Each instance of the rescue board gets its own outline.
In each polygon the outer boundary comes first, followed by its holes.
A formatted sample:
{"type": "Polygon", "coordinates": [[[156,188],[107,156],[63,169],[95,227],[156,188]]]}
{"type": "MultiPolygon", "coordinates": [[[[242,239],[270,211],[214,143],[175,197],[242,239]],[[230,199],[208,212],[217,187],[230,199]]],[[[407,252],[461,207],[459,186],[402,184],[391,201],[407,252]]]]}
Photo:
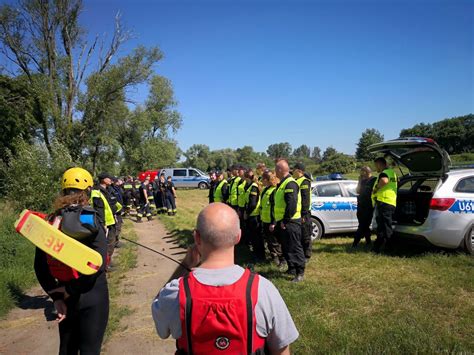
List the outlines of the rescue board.
{"type": "Polygon", "coordinates": [[[103,261],[102,257],[99,253],[76,240],[68,236],[31,211],[25,209],[15,223],[16,231],[46,253],[82,274],[89,275],[96,273],[102,265],[103,261]]]}

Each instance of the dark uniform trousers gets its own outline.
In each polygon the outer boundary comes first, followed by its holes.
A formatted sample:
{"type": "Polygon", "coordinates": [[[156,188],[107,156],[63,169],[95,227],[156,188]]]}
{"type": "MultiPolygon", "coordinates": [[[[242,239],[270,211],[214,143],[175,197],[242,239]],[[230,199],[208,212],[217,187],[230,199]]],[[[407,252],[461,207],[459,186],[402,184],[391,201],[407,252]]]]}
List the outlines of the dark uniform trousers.
{"type": "Polygon", "coordinates": [[[107,233],[107,254],[110,260],[113,254],[118,241],[117,237],[118,235],[117,228],[117,224],[115,224],[107,227],[108,232],[107,233]]]}
{"type": "Polygon", "coordinates": [[[268,249],[270,253],[272,260],[276,260],[277,259],[281,262],[285,260],[283,257],[281,245],[278,240],[276,236],[276,232],[270,232],[269,228],[270,224],[268,223],[262,223],[262,236],[265,241],[266,241],[268,249]]]}
{"type": "Polygon", "coordinates": [[[253,252],[256,258],[256,259],[263,260],[265,259],[265,253],[264,240],[260,232],[260,222],[258,216],[249,216],[246,221],[246,234],[249,241],[253,248],[253,252]]]}
{"type": "Polygon", "coordinates": [[[391,238],[393,234],[392,222],[393,220],[393,215],[395,211],[395,206],[381,202],[377,201],[376,206],[376,210],[377,234],[377,238],[374,245],[374,250],[379,251],[391,238]]]}
{"type": "Polygon", "coordinates": [[[306,259],[310,258],[312,254],[312,242],[311,238],[312,232],[312,223],[311,218],[309,214],[302,216],[301,226],[302,232],[302,245],[304,253],[306,259]]]}
{"type": "Polygon", "coordinates": [[[295,274],[304,274],[305,266],[305,257],[301,241],[302,239],[302,234],[301,219],[296,220],[292,220],[285,225],[285,229],[281,229],[281,222],[277,223],[275,230],[278,238],[282,246],[282,253],[288,265],[288,270],[297,272],[295,274]]]}
{"type": "Polygon", "coordinates": [[[355,235],[354,240],[354,245],[358,244],[362,238],[365,238],[367,244],[371,243],[371,231],[370,226],[372,221],[373,215],[373,208],[370,206],[361,206],[359,205],[357,210],[358,228],[355,235]]]}

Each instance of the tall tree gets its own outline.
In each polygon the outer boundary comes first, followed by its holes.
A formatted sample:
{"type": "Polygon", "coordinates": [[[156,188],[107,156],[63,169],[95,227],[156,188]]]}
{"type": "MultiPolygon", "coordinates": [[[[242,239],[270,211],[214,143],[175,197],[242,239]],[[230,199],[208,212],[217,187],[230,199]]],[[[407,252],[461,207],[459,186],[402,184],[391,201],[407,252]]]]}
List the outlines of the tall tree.
{"type": "Polygon", "coordinates": [[[82,10],[82,0],[19,0],[16,7],[7,3],[0,7],[0,38],[2,54],[13,64],[13,74],[22,74],[27,78],[35,105],[39,108],[35,112],[35,117],[42,127],[41,131],[43,140],[50,152],[52,135],[69,145],[73,127],[73,116],[78,95],[88,67],[97,48],[103,49],[98,54],[97,73],[103,72],[108,68],[122,43],[129,38],[129,32],[123,29],[117,16],[115,31],[109,44],[105,45],[105,40],[98,37],[91,43],[87,43],[84,28],[79,25],[79,16],[82,10]]]}
{"type": "Polygon", "coordinates": [[[294,150],[293,155],[294,157],[301,158],[310,158],[311,154],[311,152],[310,147],[304,144],[294,150]]]}
{"type": "Polygon", "coordinates": [[[206,171],[210,165],[208,159],[209,161],[210,151],[209,146],[202,144],[194,144],[183,154],[186,158],[185,165],[190,167],[194,167],[204,171],[206,171]]]}
{"type": "Polygon", "coordinates": [[[320,163],[322,160],[321,153],[321,149],[317,146],[316,145],[313,149],[311,156],[311,159],[316,163],[320,163]]]}
{"type": "Polygon", "coordinates": [[[362,134],[357,144],[356,155],[357,160],[362,161],[368,161],[373,159],[374,155],[368,152],[368,147],[373,144],[381,142],[384,140],[384,136],[376,129],[366,129],[362,134]]]}
{"type": "Polygon", "coordinates": [[[323,154],[322,159],[323,162],[329,160],[338,153],[336,149],[334,147],[330,146],[328,147],[327,147],[323,154]]]}
{"type": "Polygon", "coordinates": [[[274,159],[281,158],[287,158],[291,155],[292,149],[291,145],[287,142],[283,142],[285,143],[278,143],[270,145],[267,149],[267,155],[274,159]]]}

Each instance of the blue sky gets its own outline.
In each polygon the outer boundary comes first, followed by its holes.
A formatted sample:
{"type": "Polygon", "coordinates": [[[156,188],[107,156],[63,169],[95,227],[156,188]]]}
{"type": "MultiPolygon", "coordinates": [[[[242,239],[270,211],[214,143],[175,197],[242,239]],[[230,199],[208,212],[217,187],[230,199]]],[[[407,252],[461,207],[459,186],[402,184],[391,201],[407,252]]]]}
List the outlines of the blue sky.
{"type": "MultiPolygon", "coordinates": [[[[166,56],[156,67],[156,72],[167,77],[172,81],[183,119],[183,126],[175,137],[183,151],[195,143],[206,143],[213,149],[251,145],[258,151],[265,151],[269,144],[287,141],[294,147],[303,144],[325,148],[330,145],[346,153],[353,153],[360,134],[365,128],[377,128],[388,138],[396,138],[401,129],[419,122],[432,122],[440,119],[474,112],[473,68],[474,64],[474,1],[468,1],[261,1],[187,1],[87,0],[82,18],[91,36],[112,31],[114,14],[120,9],[124,23],[135,33],[135,38],[127,43],[121,53],[126,53],[138,44],[158,45],[166,56]]],[[[146,98],[146,87],[134,89],[133,96],[138,102],[146,98]]]]}

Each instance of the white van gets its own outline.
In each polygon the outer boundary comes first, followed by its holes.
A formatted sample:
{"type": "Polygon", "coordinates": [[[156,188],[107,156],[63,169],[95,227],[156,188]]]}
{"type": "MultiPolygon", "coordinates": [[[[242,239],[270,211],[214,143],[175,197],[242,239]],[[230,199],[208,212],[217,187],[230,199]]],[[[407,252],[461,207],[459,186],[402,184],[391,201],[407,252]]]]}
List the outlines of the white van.
{"type": "Polygon", "coordinates": [[[159,171],[160,176],[164,172],[166,178],[169,176],[171,176],[176,188],[191,188],[208,189],[210,185],[210,179],[208,175],[200,170],[196,168],[164,168],[159,171]]]}

